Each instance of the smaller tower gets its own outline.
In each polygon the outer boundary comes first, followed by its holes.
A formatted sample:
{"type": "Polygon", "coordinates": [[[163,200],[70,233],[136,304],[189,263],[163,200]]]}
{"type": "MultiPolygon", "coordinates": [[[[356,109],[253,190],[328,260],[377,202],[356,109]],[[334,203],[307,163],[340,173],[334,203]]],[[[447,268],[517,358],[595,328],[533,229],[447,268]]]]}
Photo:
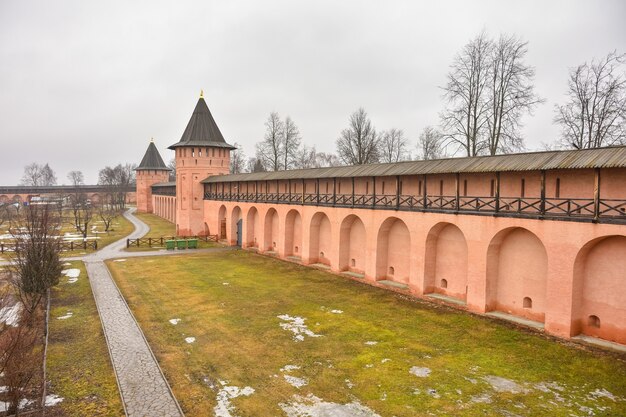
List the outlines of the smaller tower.
{"type": "Polygon", "coordinates": [[[167,182],[169,178],[169,172],[171,169],[167,168],[152,139],[141,162],[136,169],[136,190],[137,212],[153,213],[152,200],[152,185],[158,183],[167,182]]]}

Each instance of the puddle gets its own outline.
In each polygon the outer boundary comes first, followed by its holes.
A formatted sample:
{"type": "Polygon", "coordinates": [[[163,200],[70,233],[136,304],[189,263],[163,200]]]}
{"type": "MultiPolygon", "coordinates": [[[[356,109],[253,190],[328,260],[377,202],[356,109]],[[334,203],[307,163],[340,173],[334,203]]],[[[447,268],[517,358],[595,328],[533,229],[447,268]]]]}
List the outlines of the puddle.
{"type": "Polygon", "coordinates": [[[428,377],[432,371],[428,368],[414,366],[410,368],[409,372],[414,375],[418,377],[428,377]]]}
{"type": "Polygon", "coordinates": [[[298,316],[294,317],[285,314],[276,317],[286,322],[284,323],[280,323],[280,327],[287,331],[291,331],[294,335],[293,339],[297,342],[304,341],[305,336],[314,337],[321,337],[322,335],[317,334],[311,331],[304,323],[306,319],[298,316]]]}
{"type": "Polygon", "coordinates": [[[287,403],[280,403],[279,405],[285,414],[289,417],[381,417],[376,413],[356,400],[346,404],[342,404],[327,402],[312,394],[306,396],[294,395],[291,402],[287,403]]]}

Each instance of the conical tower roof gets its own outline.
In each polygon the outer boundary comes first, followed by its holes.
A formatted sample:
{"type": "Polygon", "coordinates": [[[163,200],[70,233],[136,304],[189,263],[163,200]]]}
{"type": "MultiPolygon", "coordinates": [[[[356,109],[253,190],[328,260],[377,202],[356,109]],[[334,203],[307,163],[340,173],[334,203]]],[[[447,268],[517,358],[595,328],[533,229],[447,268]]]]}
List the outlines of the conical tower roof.
{"type": "Polygon", "coordinates": [[[151,141],[140,164],[135,170],[161,170],[172,171],[165,164],[153,141],[151,141]]]}
{"type": "Polygon", "coordinates": [[[201,95],[194,110],[190,120],[179,142],[167,147],[173,149],[184,146],[217,147],[232,149],[236,149],[235,147],[227,143],[221,133],[201,93],[201,95]]]}

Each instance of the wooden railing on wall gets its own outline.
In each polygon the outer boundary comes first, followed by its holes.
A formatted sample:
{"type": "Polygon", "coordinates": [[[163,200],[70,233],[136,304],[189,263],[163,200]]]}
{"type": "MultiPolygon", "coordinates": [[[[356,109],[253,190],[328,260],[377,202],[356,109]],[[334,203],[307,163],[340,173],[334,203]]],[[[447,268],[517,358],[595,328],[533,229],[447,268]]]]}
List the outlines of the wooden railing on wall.
{"type": "Polygon", "coordinates": [[[205,192],[204,200],[269,203],[274,204],[290,204],[352,208],[385,209],[425,212],[437,212],[511,217],[601,222],[626,224],[626,199],[562,198],[487,196],[431,195],[397,195],[347,194],[289,193],[217,193],[205,192]]]}

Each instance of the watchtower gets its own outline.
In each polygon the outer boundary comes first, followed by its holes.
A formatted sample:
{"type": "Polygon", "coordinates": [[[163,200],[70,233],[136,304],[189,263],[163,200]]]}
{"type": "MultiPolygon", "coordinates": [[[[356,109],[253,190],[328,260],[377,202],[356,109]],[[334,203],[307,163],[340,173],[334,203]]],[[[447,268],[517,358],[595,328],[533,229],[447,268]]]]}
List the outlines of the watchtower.
{"type": "Polygon", "coordinates": [[[205,224],[203,215],[204,205],[204,185],[200,182],[210,176],[228,174],[230,169],[230,151],[236,147],[226,143],[204,99],[202,91],[189,122],[179,142],[168,147],[175,151],[176,169],[176,218],[178,235],[203,235],[209,232],[208,228],[205,224]]]}
{"type": "Polygon", "coordinates": [[[153,213],[152,200],[152,185],[158,183],[168,181],[170,169],[166,166],[155,145],[152,139],[139,166],[135,169],[136,173],[136,190],[137,212],[153,213]]]}

